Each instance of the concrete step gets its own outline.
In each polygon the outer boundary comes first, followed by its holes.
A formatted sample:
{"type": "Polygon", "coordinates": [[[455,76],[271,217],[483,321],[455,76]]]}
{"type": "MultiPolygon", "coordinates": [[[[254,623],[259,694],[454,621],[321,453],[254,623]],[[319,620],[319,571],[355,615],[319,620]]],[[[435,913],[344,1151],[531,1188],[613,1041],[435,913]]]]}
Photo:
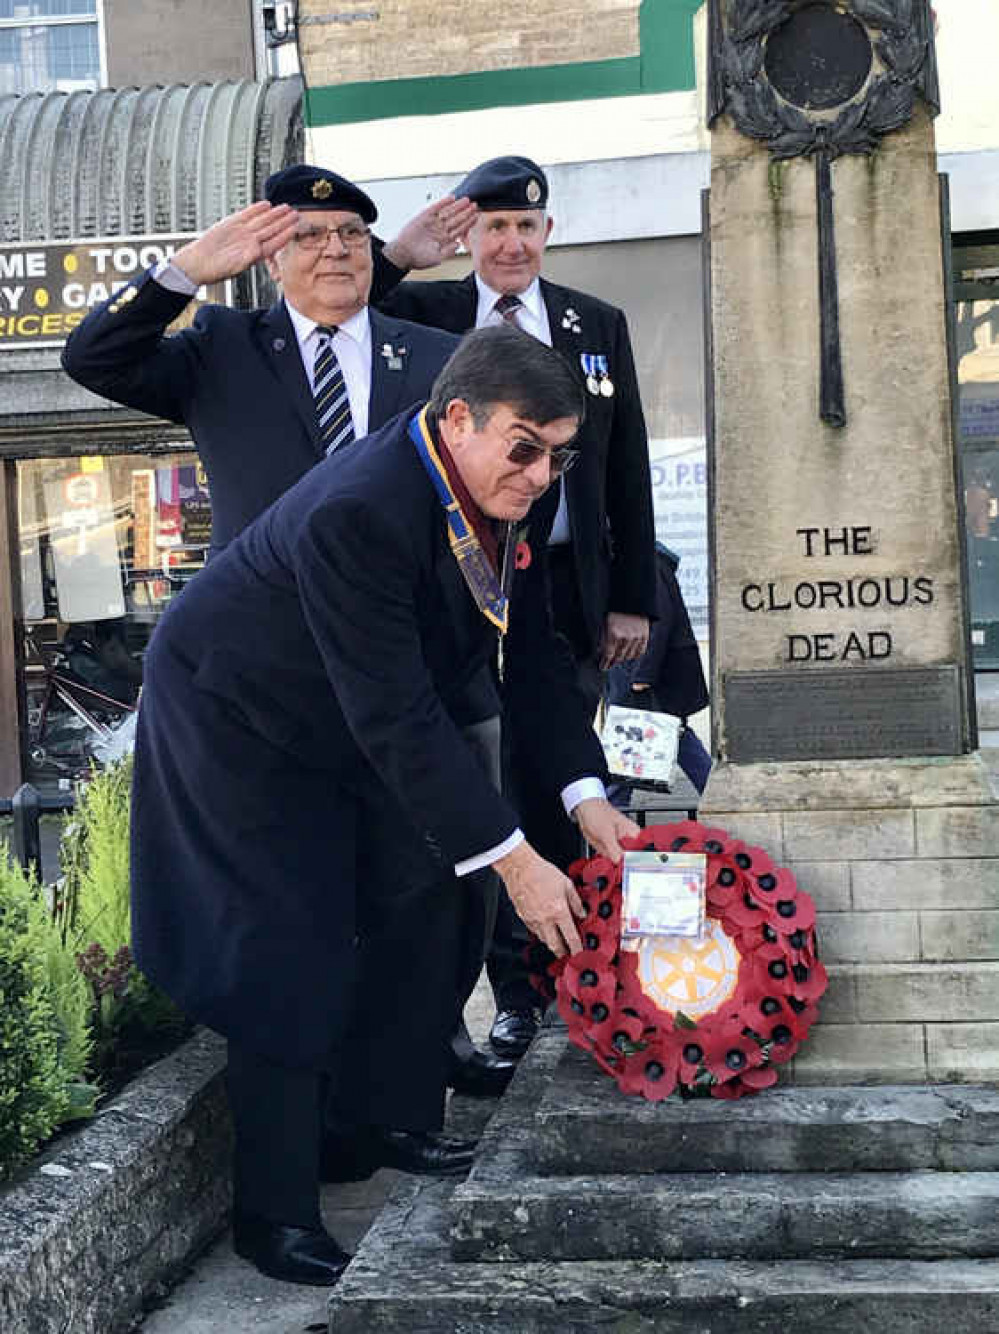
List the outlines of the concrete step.
{"type": "Polygon", "coordinates": [[[999,1089],[967,1086],[777,1088],[733,1103],[710,1099],[684,1103],[674,1097],[659,1105],[621,1096],[588,1055],[572,1047],[560,1060],[555,1078],[534,1113],[528,1158],[538,1175],[585,1175],[608,1173],[909,1171],[913,1170],[999,1170],[999,1089]]]}
{"type": "Polygon", "coordinates": [[[410,1181],[400,1185],[331,1297],[329,1334],[592,1334],[772,1334],[777,1330],[807,1327],[811,1334],[853,1334],[874,1329],[880,1334],[938,1334],[939,1330],[999,1330],[999,1261],[967,1259],[940,1261],[880,1260],[757,1262],[714,1260],[480,1264],[454,1262],[447,1241],[451,1183],[410,1181]]]}
{"type": "Polygon", "coordinates": [[[868,1257],[923,1259],[999,1256],[999,1172],[946,1172],[810,1174],[703,1174],[546,1178],[529,1176],[481,1181],[474,1172],[452,1198],[452,1254],[457,1261],[667,1260],[868,1257]]]}

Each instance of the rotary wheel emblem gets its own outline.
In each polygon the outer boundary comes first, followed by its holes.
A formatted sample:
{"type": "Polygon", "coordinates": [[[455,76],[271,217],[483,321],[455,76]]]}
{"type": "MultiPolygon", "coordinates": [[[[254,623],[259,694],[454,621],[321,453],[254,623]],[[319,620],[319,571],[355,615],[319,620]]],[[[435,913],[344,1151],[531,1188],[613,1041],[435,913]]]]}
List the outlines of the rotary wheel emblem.
{"type": "Polygon", "coordinates": [[[733,994],[737,985],[741,957],[733,942],[716,919],[709,919],[703,940],[699,941],[680,938],[648,939],[639,951],[638,978],[642,990],[659,1008],[674,1013],[679,1011],[691,1018],[700,1018],[716,1012],[733,994]]]}

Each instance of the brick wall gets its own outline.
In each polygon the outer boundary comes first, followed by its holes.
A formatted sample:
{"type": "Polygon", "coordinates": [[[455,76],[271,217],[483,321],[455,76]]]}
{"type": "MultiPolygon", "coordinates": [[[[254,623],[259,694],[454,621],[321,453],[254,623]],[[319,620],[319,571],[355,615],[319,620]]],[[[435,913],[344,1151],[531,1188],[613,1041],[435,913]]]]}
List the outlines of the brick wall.
{"type": "Polygon", "coordinates": [[[504,9],[480,0],[350,0],[300,0],[300,39],[304,72],[309,85],[319,86],[375,80],[443,76],[476,72],[596,61],[639,55],[639,0],[534,0],[527,10],[514,6],[504,9]]]}

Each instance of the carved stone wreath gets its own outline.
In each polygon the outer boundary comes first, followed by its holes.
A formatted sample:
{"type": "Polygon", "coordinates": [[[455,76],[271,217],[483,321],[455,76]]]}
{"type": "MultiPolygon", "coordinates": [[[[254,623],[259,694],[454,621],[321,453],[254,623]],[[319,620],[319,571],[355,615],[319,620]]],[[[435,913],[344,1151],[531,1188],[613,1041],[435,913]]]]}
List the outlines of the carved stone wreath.
{"type": "Polygon", "coordinates": [[[723,111],[728,111],[741,133],[766,142],[773,157],[781,159],[824,152],[831,158],[847,153],[864,154],[872,152],[882,136],[900,128],[911,118],[918,92],[936,113],[939,105],[935,60],[926,0],[845,0],[834,8],[839,15],[848,13],[880,35],[871,44],[884,69],[865,80],[865,89],[846,103],[835,117],[816,116],[777,95],[764,67],[767,39],[804,7],[793,0],[729,0],[727,24],[722,20],[722,0],[710,0],[711,59],[708,123],[710,127],[723,111]]]}

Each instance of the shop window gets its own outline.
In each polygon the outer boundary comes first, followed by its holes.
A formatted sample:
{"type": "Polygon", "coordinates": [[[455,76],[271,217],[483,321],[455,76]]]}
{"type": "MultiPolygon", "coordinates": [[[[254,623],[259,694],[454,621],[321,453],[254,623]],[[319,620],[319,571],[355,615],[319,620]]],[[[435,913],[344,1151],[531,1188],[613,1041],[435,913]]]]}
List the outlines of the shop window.
{"type": "Polygon", "coordinates": [[[957,245],[955,251],[956,332],[959,393],[958,435],[962,461],[968,553],[970,606],[975,667],[999,671],[999,241],[993,244],[957,245]]]}
{"type": "Polygon", "coordinates": [[[212,523],[206,474],[193,452],[180,451],[163,456],[123,455],[19,461],[16,468],[21,580],[23,719],[26,778],[43,792],[69,791],[75,778],[124,749],[132,732],[145,648],[156,623],[169,603],[205,563],[212,523]]]}

